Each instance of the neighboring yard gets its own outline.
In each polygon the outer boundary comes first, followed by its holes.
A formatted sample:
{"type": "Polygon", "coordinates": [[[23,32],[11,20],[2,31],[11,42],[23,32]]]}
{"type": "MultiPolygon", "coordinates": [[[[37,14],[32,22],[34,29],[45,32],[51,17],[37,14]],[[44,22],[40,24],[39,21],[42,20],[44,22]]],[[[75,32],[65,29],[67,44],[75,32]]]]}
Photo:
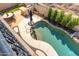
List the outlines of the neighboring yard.
{"type": "Polygon", "coordinates": [[[19,3],[21,4],[17,4],[17,5],[10,8],[4,10],[0,10],[0,12],[5,13],[13,12],[19,9],[19,7],[24,6],[26,5],[23,3],[19,3]]]}

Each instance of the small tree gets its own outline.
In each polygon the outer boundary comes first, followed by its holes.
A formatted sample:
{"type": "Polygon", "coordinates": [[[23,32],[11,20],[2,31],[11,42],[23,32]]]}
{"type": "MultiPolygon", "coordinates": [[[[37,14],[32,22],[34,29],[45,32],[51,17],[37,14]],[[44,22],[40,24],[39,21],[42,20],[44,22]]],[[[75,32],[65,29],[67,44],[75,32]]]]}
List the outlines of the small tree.
{"type": "Polygon", "coordinates": [[[62,20],[64,16],[64,11],[62,10],[58,12],[56,19],[56,21],[60,23],[62,20]]]}
{"type": "Polygon", "coordinates": [[[71,28],[72,28],[74,24],[74,20],[76,20],[76,18],[72,18],[66,25],[66,27],[71,28]]]}
{"type": "Polygon", "coordinates": [[[77,18],[75,23],[77,24],[74,25],[79,25],[79,17],[77,18]]]}
{"type": "Polygon", "coordinates": [[[72,28],[77,25],[79,25],[79,17],[77,18],[73,18],[68,22],[66,26],[70,28],[72,28]]]}
{"type": "Polygon", "coordinates": [[[67,14],[69,15],[65,15],[62,20],[61,24],[64,26],[66,26],[67,23],[71,20],[72,14],[67,14]]]}
{"type": "Polygon", "coordinates": [[[49,8],[48,13],[48,20],[52,19],[51,18],[52,12],[52,8],[49,8]]]}
{"type": "Polygon", "coordinates": [[[60,12],[58,12],[56,17],[55,21],[58,21],[60,17],[60,12]]]}
{"type": "Polygon", "coordinates": [[[58,12],[57,10],[54,10],[52,14],[52,19],[55,20],[58,12]]]}

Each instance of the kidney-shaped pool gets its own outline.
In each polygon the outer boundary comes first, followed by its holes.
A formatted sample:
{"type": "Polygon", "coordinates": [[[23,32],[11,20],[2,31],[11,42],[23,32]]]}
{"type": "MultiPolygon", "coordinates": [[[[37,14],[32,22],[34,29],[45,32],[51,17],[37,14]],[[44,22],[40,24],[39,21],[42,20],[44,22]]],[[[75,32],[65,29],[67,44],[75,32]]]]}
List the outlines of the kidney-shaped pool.
{"type": "Polygon", "coordinates": [[[35,25],[34,23],[35,30],[38,40],[41,40],[50,44],[56,51],[58,55],[63,56],[78,56],[79,54],[79,44],[74,41],[69,35],[62,30],[57,28],[54,26],[49,25],[48,23],[43,21],[41,21],[37,22],[35,25]]]}

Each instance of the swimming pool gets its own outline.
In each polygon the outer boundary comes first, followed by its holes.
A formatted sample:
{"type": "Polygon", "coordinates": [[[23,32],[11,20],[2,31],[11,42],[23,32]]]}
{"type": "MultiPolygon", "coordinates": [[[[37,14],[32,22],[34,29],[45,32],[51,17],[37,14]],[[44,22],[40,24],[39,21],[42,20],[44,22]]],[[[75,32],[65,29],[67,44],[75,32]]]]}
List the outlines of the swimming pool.
{"type": "Polygon", "coordinates": [[[68,34],[61,30],[55,27],[50,25],[46,22],[42,21],[38,22],[33,26],[35,26],[35,30],[37,37],[38,40],[41,40],[46,42],[50,44],[56,51],[59,56],[78,56],[79,54],[79,44],[74,41],[68,34]]]}

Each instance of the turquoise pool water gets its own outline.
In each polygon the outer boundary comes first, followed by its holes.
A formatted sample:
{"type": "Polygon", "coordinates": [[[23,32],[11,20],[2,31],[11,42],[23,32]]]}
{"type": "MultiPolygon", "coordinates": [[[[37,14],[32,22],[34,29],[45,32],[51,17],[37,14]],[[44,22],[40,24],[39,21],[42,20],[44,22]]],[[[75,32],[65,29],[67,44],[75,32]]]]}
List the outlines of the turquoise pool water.
{"type": "Polygon", "coordinates": [[[75,42],[72,38],[69,37],[71,36],[69,36],[63,31],[53,26],[53,27],[47,23],[43,21],[41,21],[39,22],[34,25],[35,27],[35,31],[38,39],[44,41],[48,43],[54,48],[58,55],[63,56],[78,56],[79,54],[79,44],[75,42]]]}

